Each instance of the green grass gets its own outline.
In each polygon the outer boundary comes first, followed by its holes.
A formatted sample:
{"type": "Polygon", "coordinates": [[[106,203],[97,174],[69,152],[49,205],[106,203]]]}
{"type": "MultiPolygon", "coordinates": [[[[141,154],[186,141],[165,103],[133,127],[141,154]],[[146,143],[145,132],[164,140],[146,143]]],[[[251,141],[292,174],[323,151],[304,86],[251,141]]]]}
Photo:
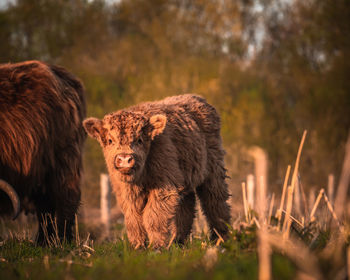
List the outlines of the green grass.
{"type": "MultiPolygon", "coordinates": [[[[82,246],[65,245],[61,248],[44,248],[35,246],[31,241],[6,240],[0,247],[0,279],[115,279],[168,279],[258,279],[258,267],[255,234],[249,231],[244,233],[234,232],[231,239],[218,247],[216,258],[212,266],[208,265],[211,258],[206,256],[207,250],[214,246],[204,239],[194,239],[183,246],[173,244],[168,250],[154,251],[150,249],[140,250],[132,250],[126,241],[120,239],[115,242],[106,242],[94,245],[94,252],[82,246]]],[[[294,265],[286,258],[280,255],[273,255],[272,262],[273,266],[272,273],[274,279],[293,279],[295,275],[294,265]]]]}

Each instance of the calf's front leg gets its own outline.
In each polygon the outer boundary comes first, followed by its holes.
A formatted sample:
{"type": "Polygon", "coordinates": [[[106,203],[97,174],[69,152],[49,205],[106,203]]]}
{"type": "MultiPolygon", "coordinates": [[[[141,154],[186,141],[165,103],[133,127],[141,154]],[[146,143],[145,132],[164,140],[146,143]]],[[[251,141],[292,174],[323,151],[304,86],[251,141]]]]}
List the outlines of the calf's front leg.
{"type": "Polygon", "coordinates": [[[179,200],[179,194],[175,188],[163,188],[161,189],[152,189],[149,194],[147,203],[144,209],[143,216],[143,223],[147,233],[149,240],[149,246],[156,249],[167,246],[171,238],[177,233],[175,215],[178,206],[179,200]]]}
{"type": "Polygon", "coordinates": [[[142,215],[130,209],[129,211],[128,211],[124,214],[125,224],[127,230],[127,234],[129,241],[134,248],[136,249],[140,248],[145,247],[146,237],[146,232],[143,226],[142,221],[142,215]]]}
{"type": "Polygon", "coordinates": [[[117,200],[121,208],[124,215],[124,220],[127,232],[128,239],[132,246],[136,249],[141,247],[145,247],[145,244],[147,236],[145,229],[143,225],[142,215],[142,211],[144,206],[145,195],[136,188],[130,188],[125,186],[122,188],[117,188],[116,191],[117,200]]]}

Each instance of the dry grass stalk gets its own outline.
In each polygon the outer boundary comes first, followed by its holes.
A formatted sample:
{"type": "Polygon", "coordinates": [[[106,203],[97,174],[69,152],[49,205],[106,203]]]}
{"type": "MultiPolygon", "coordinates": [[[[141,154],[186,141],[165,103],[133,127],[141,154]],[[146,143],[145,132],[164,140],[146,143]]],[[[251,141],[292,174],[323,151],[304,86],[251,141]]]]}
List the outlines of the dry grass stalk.
{"type": "Polygon", "coordinates": [[[215,246],[218,247],[223,241],[224,243],[223,239],[221,239],[219,238],[216,243],[215,246]]]}
{"type": "Polygon", "coordinates": [[[277,250],[282,252],[290,258],[296,265],[301,271],[309,277],[308,279],[322,280],[323,277],[319,270],[318,264],[318,260],[316,258],[303,243],[295,239],[291,240],[284,240],[284,242],[281,242],[281,238],[280,234],[276,234],[268,233],[268,242],[271,246],[277,250]]]}
{"type": "Polygon", "coordinates": [[[340,222],[332,206],[332,205],[329,200],[326,194],[324,192],[323,196],[328,208],[331,213],[333,218],[337,223],[341,231],[342,233],[343,231],[343,227],[340,222]]]}
{"type": "MultiPolygon", "coordinates": [[[[294,216],[290,215],[290,219],[297,223],[299,226],[304,227],[304,219],[303,221],[304,217],[302,217],[302,221],[297,220],[294,216]]],[[[284,210],[281,212],[286,213],[286,211],[284,210]]]]}
{"type": "Polygon", "coordinates": [[[299,146],[299,147],[292,177],[291,185],[291,189],[289,193],[288,192],[287,209],[286,214],[283,226],[284,231],[284,235],[285,237],[289,237],[289,230],[291,225],[291,221],[290,217],[292,208],[293,196],[295,186],[297,178],[300,160],[302,150],[305,140],[307,132],[305,129],[299,146]]]}
{"type": "Polygon", "coordinates": [[[328,177],[327,194],[328,194],[329,202],[332,204],[330,205],[334,205],[334,176],[333,174],[329,174],[328,177]]]}
{"type": "MultiPolygon", "coordinates": [[[[63,241],[59,236],[57,218],[52,218],[52,214],[44,214],[43,213],[42,218],[43,221],[41,225],[44,235],[45,241],[48,247],[59,248],[63,249],[66,241],[66,222],[65,220],[64,228],[64,232],[63,241]],[[53,232],[49,234],[48,229],[48,228],[52,228],[53,232]]],[[[81,248],[78,249],[85,248],[91,250],[89,251],[94,251],[91,247],[94,241],[90,240],[89,241],[90,235],[89,233],[85,241],[81,243],[79,233],[77,215],[75,217],[75,232],[76,236],[75,238],[76,246],[81,248]]]]}
{"type": "Polygon", "coordinates": [[[95,252],[95,250],[91,247],[85,244],[84,243],[83,247],[92,252],[95,252]]]}
{"type": "Polygon", "coordinates": [[[253,217],[253,221],[256,225],[259,230],[261,227],[260,223],[259,222],[256,218],[257,217],[253,217]]]}
{"type": "Polygon", "coordinates": [[[283,187],[281,199],[280,204],[280,206],[276,213],[276,217],[278,218],[278,226],[280,229],[280,225],[282,216],[282,212],[284,204],[286,192],[287,186],[288,181],[291,168],[291,167],[289,164],[288,166],[285,177],[283,187]]]}
{"type": "Polygon", "coordinates": [[[78,219],[76,213],[75,216],[75,228],[76,246],[79,246],[80,244],[79,230],[78,227],[78,219]]]}
{"type": "Polygon", "coordinates": [[[59,248],[63,248],[62,244],[60,238],[59,240],[58,231],[57,220],[52,218],[51,214],[42,214],[43,221],[41,225],[40,226],[42,227],[44,234],[45,240],[48,246],[51,247],[59,248]],[[51,223],[50,226],[52,226],[52,227],[54,231],[54,235],[49,235],[48,231],[47,231],[49,223],[51,223]]]}
{"type": "Polygon", "coordinates": [[[298,182],[299,180],[299,185],[302,197],[304,208],[304,216],[302,218],[303,220],[305,216],[308,217],[309,217],[309,212],[307,200],[305,192],[302,184],[300,180],[300,176],[299,175],[298,182]]]}
{"type": "Polygon", "coordinates": [[[248,206],[246,194],[246,186],[244,182],[242,182],[242,191],[243,201],[244,211],[247,224],[248,223],[250,223],[248,215],[249,209],[248,211],[248,206]]]}
{"type": "Polygon", "coordinates": [[[50,219],[50,221],[54,229],[54,235],[55,233],[54,238],[52,235],[53,242],[54,242],[56,247],[61,247],[61,248],[63,247],[61,243],[61,241],[58,234],[58,228],[56,215],[53,220],[52,217],[52,215],[48,215],[50,219]]]}
{"type": "Polygon", "coordinates": [[[216,243],[216,246],[219,246],[220,243],[225,241],[224,240],[222,237],[214,227],[213,229],[214,231],[218,237],[218,239],[216,243]]]}
{"type": "Polygon", "coordinates": [[[250,209],[254,209],[254,192],[255,188],[254,179],[254,175],[250,174],[247,177],[247,194],[248,208],[250,209]]]}
{"type": "Polygon", "coordinates": [[[292,200],[293,192],[293,188],[290,186],[288,186],[287,191],[287,202],[285,214],[285,217],[282,230],[284,238],[288,238],[289,236],[289,231],[290,225],[288,222],[290,219],[292,208],[292,204],[293,198],[292,200]]]}
{"type": "Polygon", "coordinates": [[[295,181],[294,192],[294,210],[298,216],[302,216],[301,211],[301,193],[299,181],[299,175],[297,175],[297,180],[295,181]]]}
{"type": "Polygon", "coordinates": [[[172,236],[172,237],[169,242],[167,247],[166,248],[168,251],[170,247],[175,239],[176,235],[176,234],[175,232],[172,236]]]}
{"type": "Polygon", "coordinates": [[[296,183],[299,167],[300,159],[302,150],[305,140],[307,132],[307,130],[304,130],[304,131],[298,151],[295,165],[292,177],[292,180],[291,185],[294,190],[294,188],[296,183]]]}
{"type": "Polygon", "coordinates": [[[322,188],[319,193],[319,195],[318,195],[315,203],[312,209],[310,216],[310,221],[313,222],[314,220],[314,215],[316,211],[320,201],[324,193],[324,189],[322,188]]]}
{"type": "Polygon", "coordinates": [[[268,223],[266,224],[270,225],[271,223],[271,219],[274,205],[275,195],[273,192],[272,197],[270,203],[269,211],[268,216],[268,223]]]}
{"type": "Polygon", "coordinates": [[[344,209],[346,202],[347,193],[350,179],[350,131],[349,133],[345,149],[345,156],[343,164],[342,171],[340,178],[336,197],[335,202],[335,212],[337,216],[340,220],[341,219],[344,213],[344,209]]]}
{"type": "Polygon", "coordinates": [[[49,247],[51,247],[50,244],[51,246],[50,242],[51,244],[50,238],[47,231],[47,222],[46,215],[42,214],[42,224],[38,225],[41,227],[42,227],[42,228],[46,242],[47,243],[49,247]]]}

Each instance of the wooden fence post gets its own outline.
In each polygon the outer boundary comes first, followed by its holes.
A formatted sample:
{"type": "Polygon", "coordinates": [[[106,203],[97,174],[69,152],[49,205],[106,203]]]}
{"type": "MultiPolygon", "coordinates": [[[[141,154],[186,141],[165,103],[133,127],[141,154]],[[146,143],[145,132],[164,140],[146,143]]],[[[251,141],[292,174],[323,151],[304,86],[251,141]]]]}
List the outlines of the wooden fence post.
{"type": "Polygon", "coordinates": [[[101,174],[100,178],[101,196],[100,204],[101,210],[101,221],[104,226],[106,231],[104,235],[109,236],[110,230],[110,198],[111,190],[109,180],[109,178],[107,174],[101,174]]]}
{"type": "MultiPolygon", "coordinates": [[[[268,158],[267,154],[262,148],[255,146],[251,148],[250,148],[248,152],[253,158],[254,160],[255,171],[256,187],[256,204],[257,206],[266,204],[266,196],[268,177],[267,179],[268,173],[268,158]],[[259,199],[263,199],[265,201],[260,202],[259,199]]],[[[265,210],[266,212],[266,209],[257,209],[259,208],[255,209],[260,213],[258,214],[264,216],[265,218],[267,213],[263,212],[265,213],[259,212],[265,210]]]]}

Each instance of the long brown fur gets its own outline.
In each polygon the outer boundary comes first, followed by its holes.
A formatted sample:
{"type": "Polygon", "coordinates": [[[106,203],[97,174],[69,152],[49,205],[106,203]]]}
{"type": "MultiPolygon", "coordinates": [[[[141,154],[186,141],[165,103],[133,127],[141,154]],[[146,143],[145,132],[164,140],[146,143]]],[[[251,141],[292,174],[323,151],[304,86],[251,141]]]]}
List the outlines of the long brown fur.
{"type": "MultiPolygon", "coordinates": [[[[37,61],[28,61],[21,63],[0,65],[0,178],[11,184],[19,195],[21,204],[21,209],[27,212],[36,212],[39,222],[43,223],[43,216],[50,213],[53,219],[56,214],[59,233],[60,238],[66,235],[68,240],[72,235],[71,227],[74,223],[74,217],[77,212],[80,201],[80,181],[82,165],[82,146],[86,135],[82,126],[82,121],[85,116],[85,101],[83,85],[74,76],[61,67],[50,65],[37,61]]],[[[0,197],[0,214],[7,212],[12,209],[7,203],[8,199],[1,192],[0,197]]],[[[44,243],[44,232],[41,225],[38,235],[38,243],[44,243]]],[[[50,222],[47,230],[49,235],[54,233],[50,222]]]]}
{"type": "Polygon", "coordinates": [[[214,228],[223,236],[227,235],[228,230],[227,225],[230,221],[230,209],[227,201],[229,196],[226,181],[226,170],[224,166],[224,151],[220,134],[220,118],[214,107],[208,104],[202,97],[188,94],[169,98],[156,102],[145,103],[106,115],[103,120],[89,118],[84,121],[84,126],[89,135],[97,139],[101,144],[117,200],[123,211],[129,240],[134,247],[144,247],[148,238],[150,245],[156,248],[166,246],[170,239],[175,233],[177,241],[182,242],[187,238],[191,230],[195,212],[195,191],[197,193],[211,229],[213,240],[216,236],[214,232],[214,228]],[[119,155],[130,155],[136,163],[125,174],[117,162],[119,155]]]}

